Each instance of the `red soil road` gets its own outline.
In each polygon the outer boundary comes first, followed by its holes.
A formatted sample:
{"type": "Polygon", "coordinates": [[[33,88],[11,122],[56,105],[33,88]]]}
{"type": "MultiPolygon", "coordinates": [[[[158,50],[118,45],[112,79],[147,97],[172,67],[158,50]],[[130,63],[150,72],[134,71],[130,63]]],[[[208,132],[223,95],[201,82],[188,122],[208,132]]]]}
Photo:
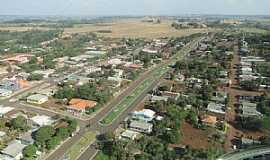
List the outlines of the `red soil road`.
{"type": "Polygon", "coordinates": [[[234,138],[238,138],[242,136],[246,137],[250,137],[250,136],[256,139],[261,136],[264,135],[260,132],[253,132],[242,130],[235,128],[233,124],[235,124],[235,116],[236,116],[234,104],[237,103],[236,95],[255,96],[263,95],[262,94],[262,92],[254,92],[236,89],[240,86],[239,85],[236,79],[237,75],[236,71],[238,70],[235,68],[236,64],[240,64],[239,47],[235,44],[234,51],[234,56],[232,62],[231,61],[230,73],[229,77],[232,83],[230,87],[227,88],[227,89],[229,96],[230,101],[229,102],[228,108],[226,112],[225,119],[229,126],[226,137],[226,142],[225,140],[224,148],[227,152],[232,150],[232,141],[234,138]]]}

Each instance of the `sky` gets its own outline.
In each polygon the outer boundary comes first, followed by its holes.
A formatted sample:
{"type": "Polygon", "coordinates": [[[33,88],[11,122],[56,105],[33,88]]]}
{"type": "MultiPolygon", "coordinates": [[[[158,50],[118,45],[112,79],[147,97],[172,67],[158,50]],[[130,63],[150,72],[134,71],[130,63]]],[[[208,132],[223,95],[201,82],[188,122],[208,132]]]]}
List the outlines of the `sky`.
{"type": "Polygon", "coordinates": [[[87,15],[91,16],[118,15],[176,15],[199,14],[209,14],[232,15],[270,15],[270,0],[0,0],[0,15],[68,15],[87,15]]]}

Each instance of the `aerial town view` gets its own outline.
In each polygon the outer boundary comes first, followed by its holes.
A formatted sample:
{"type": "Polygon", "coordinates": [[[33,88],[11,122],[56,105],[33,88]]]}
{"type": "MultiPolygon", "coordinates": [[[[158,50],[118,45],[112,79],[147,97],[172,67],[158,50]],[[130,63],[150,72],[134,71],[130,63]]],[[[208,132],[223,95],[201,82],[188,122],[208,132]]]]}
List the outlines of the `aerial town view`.
{"type": "Polygon", "coordinates": [[[0,0],[0,160],[270,160],[270,1],[264,0],[137,0],[130,1],[124,0],[43,0],[0,0]]]}

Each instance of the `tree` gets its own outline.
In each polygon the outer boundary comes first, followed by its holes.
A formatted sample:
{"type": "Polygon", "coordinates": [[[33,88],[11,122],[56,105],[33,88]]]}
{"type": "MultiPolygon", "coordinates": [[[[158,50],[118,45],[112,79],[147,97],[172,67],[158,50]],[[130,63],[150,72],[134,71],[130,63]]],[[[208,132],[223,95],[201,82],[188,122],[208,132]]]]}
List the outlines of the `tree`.
{"type": "Polygon", "coordinates": [[[64,87],[58,90],[55,95],[56,98],[61,99],[67,98],[68,99],[72,99],[75,95],[76,94],[74,89],[70,87],[66,86],[64,86],[64,87]]]}
{"type": "Polygon", "coordinates": [[[53,137],[46,142],[46,148],[49,150],[54,149],[58,144],[59,146],[59,144],[61,140],[61,138],[57,136],[55,136],[53,137]]]}
{"type": "Polygon", "coordinates": [[[70,136],[70,133],[68,128],[58,128],[56,131],[56,136],[62,138],[60,139],[64,139],[70,136]]]}
{"type": "Polygon", "coordinates": [[[188,123],[189,122],[193,127],[197,127],[198,125],[198,119],[197,115],[194,111],[190,111],[187,115],[186,119],[188,123]]]}
{"type": "Polygon", "coordinates": [[[242,117],[241,120],[242,127],[246,129],[253,130],[258,130],[262,128],[263,126],[263,120],[261,118],[255,117],[242,117]]]}
{"type": "Polygon", "coordinates": [[[151,61],[151,59],[149,55],[147,54],[143,56],[143,60],[142,60],[144,64],[144,66],[146,69],[149,65],[151,61]]]}
{"type": "Polygon", "coordinates": [[[78,125],[76,120],[74,119],[69,119],[67,120],[69,124],[68,126],[68,130],[71,135],[77,128],[77,124],[78,125]]]}
{"type": "Polygon", "coordinates": [[[55,67],[55,62],[53,61],[54,57],[54,56],[50,54],[43,57],[43,64],[46,70],[47,69],[54,69],[55,67]]]}
{"type": "Polygon", "coordinates": [[[35,134],[34,137],[35,141],[37,144],[42,146],[43,147],[45,146],[46,142],[46,141],[50,140],[55,133],[55,129],[51,126],[44,126],[40,128],[39,128],[35,134]]]}
{"type": "Polygon", "coordinates": [[[19,116],[11,120],[10,124],[13,129],[20,130],[24,131],[27,130],[28,126],[27,127],[27,122],[26,118],[23,117],[23,116],[19,116]]]}
{"type": "Polygon", "coordinates": [[[28,81],[38,81],[43,79],[43,75],[41,74],[30,74],[27,78],[28,81]]]}
{"type": "Polygon", "coordinates": [[[26,146],[23,150],[23,156],[27,158],[30,158],[35,156],[37,151],[37,149],[35,145],[30,145],[26,146]]]}

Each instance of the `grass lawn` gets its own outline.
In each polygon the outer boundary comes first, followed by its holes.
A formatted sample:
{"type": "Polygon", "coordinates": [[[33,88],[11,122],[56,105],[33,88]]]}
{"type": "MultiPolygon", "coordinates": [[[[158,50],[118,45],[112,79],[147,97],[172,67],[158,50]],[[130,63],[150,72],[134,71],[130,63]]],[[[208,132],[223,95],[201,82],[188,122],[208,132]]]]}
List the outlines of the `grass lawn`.
{"type": "Polygon", "coordinates": [[[96,154],[95,160],[110,160],[110,158],[102,152],[100,152],[102,151],[98,152],[97,156],[96,154]]]}
{"type": "Polygon", "coordinates": [[[89,144],[95,140],[96,134],[92,132],[88,132],[84,134],[79,141],[72,146],[67,152],[66,155],[69,159],[70,160],[76,160],[77,156],[78,157],[82,150],[86,148],[89,144]]]}

